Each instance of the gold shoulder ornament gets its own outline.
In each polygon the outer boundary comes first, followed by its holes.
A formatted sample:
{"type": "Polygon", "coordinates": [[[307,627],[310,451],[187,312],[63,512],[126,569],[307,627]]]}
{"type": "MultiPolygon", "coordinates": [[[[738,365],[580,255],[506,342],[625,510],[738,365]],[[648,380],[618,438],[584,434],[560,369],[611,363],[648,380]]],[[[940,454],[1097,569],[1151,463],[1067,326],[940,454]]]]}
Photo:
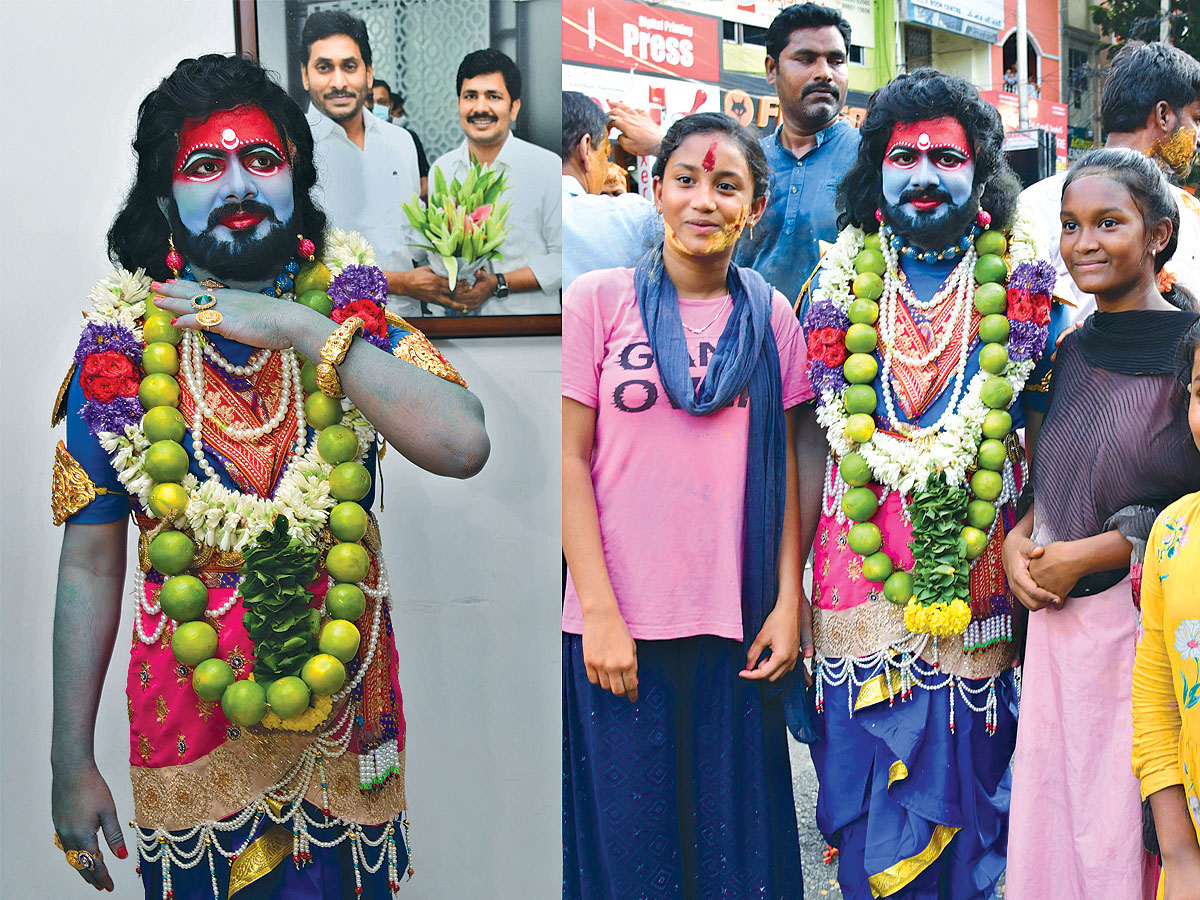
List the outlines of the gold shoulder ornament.
{"type": "Polygon", "coordinates": [[[421,331],[399,316],[389,311],[385,311],[385,318],[388,324],[408,331],[393,351],[393,355],[437,376],[466,388],[467,384],[458,371],[445,358],[421,331]]]}
{"type": "Polygon", "coordinates": [[[108,493],[107,489],[95,485],[85,470],[68,451],[64,442],[60,440],[57,445],[53,469],[51,501],[53,520],[55,526],[63,524],[67,518],[83,509],[96,499],[97,495],[108,493]]]}

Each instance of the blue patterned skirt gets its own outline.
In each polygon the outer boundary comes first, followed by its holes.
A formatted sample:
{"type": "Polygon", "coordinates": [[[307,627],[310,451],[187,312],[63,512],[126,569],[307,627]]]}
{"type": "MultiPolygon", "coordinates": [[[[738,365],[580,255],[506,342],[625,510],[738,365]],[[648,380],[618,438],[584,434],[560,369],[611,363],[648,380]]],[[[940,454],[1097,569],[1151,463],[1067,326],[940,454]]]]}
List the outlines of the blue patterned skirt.
{"type": "Polygon", "coordinates": [[[803,888],[786,732],[778,695],[765,700],[759,684],[736,676],[746,663],[742,642],[711,636],[637,643],[639,699],[633,704],[589,683],[583,661],[581,635],[563,634],[563,806],[564,900],[802,900],[803,888]]]}

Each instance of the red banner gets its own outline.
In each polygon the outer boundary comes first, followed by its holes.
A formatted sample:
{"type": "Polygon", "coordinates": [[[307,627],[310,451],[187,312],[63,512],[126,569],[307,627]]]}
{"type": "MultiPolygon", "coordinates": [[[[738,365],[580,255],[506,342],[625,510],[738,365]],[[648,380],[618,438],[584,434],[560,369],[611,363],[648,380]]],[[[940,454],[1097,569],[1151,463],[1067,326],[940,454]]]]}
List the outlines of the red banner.
{"type": "Polygon", "coordinates": [[[714,82],[719,80],[719,61],[720,43],[719,20],[627,0],[563,0],[563,59],[593,65],[635,70],[647,74],[663,74],[714,82]]]}
{"type": "MultiPolygon", "coordinates": [[[[1068,110],[1064,104],[1033,98],[1029,99],[1029,118],[1031,127],[1045,129],[1055,134],[1056,140],[1058,169],[1065,169],[1067,164],[1067,148],[1068,110]]],[[[996,90],[980,92],[984,101],[991,104],[1000,112],[1006,132],[1019,130],[1019,102],[1016,94],[996,90]]]]}

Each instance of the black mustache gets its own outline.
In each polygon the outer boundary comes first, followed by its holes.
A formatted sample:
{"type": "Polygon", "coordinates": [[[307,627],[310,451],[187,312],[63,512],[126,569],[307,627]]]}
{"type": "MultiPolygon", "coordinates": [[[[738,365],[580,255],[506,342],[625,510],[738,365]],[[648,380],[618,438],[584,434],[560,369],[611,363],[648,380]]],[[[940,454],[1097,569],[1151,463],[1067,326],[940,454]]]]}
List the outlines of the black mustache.
{"type": "Polygon", "coordinates": [[[271,207],[253,200],[249,200],[241,203],[228,203],[211,212],[208,221],[208,228],[212,229],[223,219],[229,216],[240,214],[255,214],[264,216],[266,219],[275,223],[280,223],[271,207]]]}
{"type": "Polygon", "coordinates": [[[349,92],[337,91],[333,91],[324,95],[324,99],[328,100],[342,98],[351,99],[355,99],[355,94],[349,92]]]}
{"type": "Polygon", "coordinates": [[[490,114],[477,114],[475,115],[468,116],[467,121],[472,123],[477,122],[494,122],[498,121],[498,117],[490,114]]]}
{"type": "Polygon", "coordinates": [[[910,189],[902,193],[899,199],[900,204],[916,201],[927,200],[935,200],[945,203],[952,203],[952,199],[947,191],[936,188],[931,189],[910,189]]]}
{"type": "Polygon", "coordinates": [[[815,92],[827,92],[831,94],[836,98],[840,98],[840,93],[838,89],[834,84],[821,82],[809,85],[804,88],[801,95],[802,98],[807,96],[815,92]]]}

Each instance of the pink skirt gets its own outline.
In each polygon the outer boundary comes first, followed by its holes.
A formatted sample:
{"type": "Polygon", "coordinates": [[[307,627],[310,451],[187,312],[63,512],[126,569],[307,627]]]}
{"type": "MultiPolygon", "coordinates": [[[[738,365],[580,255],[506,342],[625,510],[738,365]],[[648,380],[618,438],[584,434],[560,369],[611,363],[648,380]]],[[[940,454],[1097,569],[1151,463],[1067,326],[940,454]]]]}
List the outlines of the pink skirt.
{"type": "Polygon", "coordinates": [[[1141,841],[1141,808],[1139,783],[1131,771],[1132,731],[1131,685],[1139,617],[1128,579],[1093,597],[1068,598],[1061,610],[1045,609],[1030,614],[1024,663],[1013,776],[1006,883],[1007,900],[1141,900],[1155,897],[1155,879],[1141,841]]]}

